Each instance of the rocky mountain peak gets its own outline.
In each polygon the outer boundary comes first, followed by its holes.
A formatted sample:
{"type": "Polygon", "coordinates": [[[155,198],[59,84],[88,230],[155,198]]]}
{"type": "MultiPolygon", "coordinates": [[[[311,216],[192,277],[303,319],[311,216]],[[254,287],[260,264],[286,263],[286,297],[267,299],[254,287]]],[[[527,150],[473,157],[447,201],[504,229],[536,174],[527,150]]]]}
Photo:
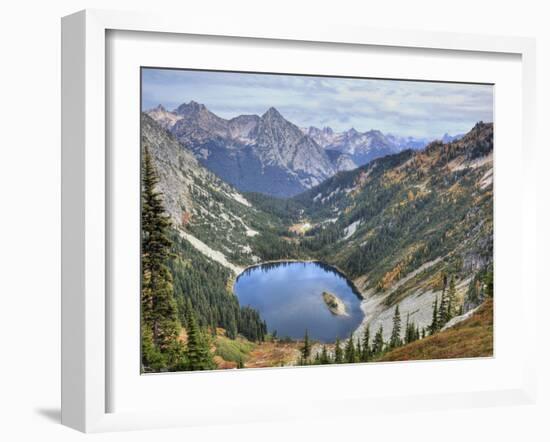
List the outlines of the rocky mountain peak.
{"type": "Polygon", "coordinates": [[[173,112],[177,114],[183,116],[193,115],[197,115],[203,113],[209,112],[205,105],[194,101],[190,101],[189,103],[184,103],[177,107],[173,112]]]}
{"type": "Polygon", "coordinates": [[[257,127],[261,118],[256,115],[240,115],[236,117],[229,120],[229,126],[230,136],[234,139],[240,140],[246,144],[250,144],[254,142],[253,138],[257,127]]]}
{"type": "Polygon", "coordinates": [[[153,108],[146,112],[146,114],[155,120],[162,127],[169,130],[178,122],[182,117],[172,112],[166,110],[166,108],[160,103],[157,107],[153,108]]]}
{"type": "Polygon", "coordinates": [[[280,119],[284,120],[283,116],[280,113],[275,107],[271,107],[261,116],[262,120],[280,120],[280,119]]]}
{"type": "Polygon", "coordinates": [[[374,129],[372,129],[365,133],[371,136],[381,137],[384,136],[382,132],[380,130],[374,129]]]}

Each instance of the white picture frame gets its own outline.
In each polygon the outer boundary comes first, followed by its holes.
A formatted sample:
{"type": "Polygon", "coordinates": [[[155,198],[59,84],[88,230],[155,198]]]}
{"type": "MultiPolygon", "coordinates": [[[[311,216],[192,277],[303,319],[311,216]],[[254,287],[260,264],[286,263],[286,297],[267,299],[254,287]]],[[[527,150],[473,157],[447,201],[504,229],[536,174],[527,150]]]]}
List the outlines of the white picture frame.
{"type": "MultiPolygon", "coordinates": [[[[62,351],[62,423],[84,432],[194,425],[206,425],[213,422],[242,422],[335,415],[328,405],[337,401],[340,414],[368,414],[374,410],[394,411],[528,403],[534,402],[536,365],[534,346],[535,324],[525,319],[528,313],[536,312],[536,290],[533,279],[528,277],[529,268],[535,268],[536,245],[534,224],[536,195],[534,170],[535,44],[533,39],[408,31],[395,31],[316,25],[296,27],[285,24],[249,23],[245,21],[224,23],[198,18],[183,24],[177,17],[93,10],[85,10],[62,19],[62,351]],[[525,348],[521,355],[521,375],[501,387],[451,393],[434,391],[424,394],[378,396],[375,402],[361,396],[333,395],[325,400],[312,398],[307,408],[297,403],[283,407],[266,403],[246,404],[246,398],[234,400],[235,408],[224,408],[214,416],[206,416],[198,406],[194,413],[175,407],[156,410],[111,411],[109,405],[110,380],[109,369],[111,357],[108,339],[108,327],[112,320],[108,299],[108,245],[111,240],[108,222],[110,206],[106,123],[110,111],[107,105],[108,83],[106,79],[107,51],[106,36],[109,31],[153,32],[165,35],[192,35],[255,39],[269,39],[274,41],[323,43],[384,48],[421,49],[467,52],[477,54],[508,54],[521,57],[521,144],[522,174],[520,228],[521,260],[521,323],[525,348]]],[[[357,376],[360,367],[346,367],[346,376],[357,376]]],[[[266,370],[259,381],[275,377],[274,370],[266,370]]],[[[218,373],[203,373],[196,376],[214,376],[218,373]]],[[[330,370],[345,370],[342,366],[330,370]]]]}

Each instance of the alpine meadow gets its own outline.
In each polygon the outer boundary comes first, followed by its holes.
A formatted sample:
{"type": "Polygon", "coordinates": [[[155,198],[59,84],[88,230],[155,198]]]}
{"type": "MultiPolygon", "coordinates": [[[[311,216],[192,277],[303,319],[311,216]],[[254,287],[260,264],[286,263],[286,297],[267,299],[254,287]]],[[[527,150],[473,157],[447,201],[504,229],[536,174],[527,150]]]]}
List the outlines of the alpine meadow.
{"type": "Polygon", "coordinates": [[[141,68],[141,374],[149,373],[459,358],[489,357],[493,356],[493,85],[153,68],[141,68]]]}

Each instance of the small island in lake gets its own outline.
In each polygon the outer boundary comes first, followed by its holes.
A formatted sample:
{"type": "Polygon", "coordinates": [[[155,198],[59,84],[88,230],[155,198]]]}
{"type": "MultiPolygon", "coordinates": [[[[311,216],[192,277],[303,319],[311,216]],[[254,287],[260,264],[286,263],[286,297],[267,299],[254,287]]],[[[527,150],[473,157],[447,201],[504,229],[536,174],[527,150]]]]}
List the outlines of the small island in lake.
{"type": "Polygon", "coordinates": [[[342,315],[347,316],[348,314],[346,310],[346,307],[343,301],[335,295],[329,292],[324,291],[322,294],[325,303],[330,311],[335,315],[342,316],[342,315]]]}

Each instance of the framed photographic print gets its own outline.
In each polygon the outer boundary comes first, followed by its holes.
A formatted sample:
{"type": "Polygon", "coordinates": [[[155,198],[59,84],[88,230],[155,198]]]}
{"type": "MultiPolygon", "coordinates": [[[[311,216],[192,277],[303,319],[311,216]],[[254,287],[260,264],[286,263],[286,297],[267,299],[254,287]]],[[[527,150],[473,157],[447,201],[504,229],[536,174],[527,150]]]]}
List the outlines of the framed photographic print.
{"type": "Polygon", "coordinates": [[[240,72],[188,70],[142,67],[141,177],[141,307],[142,373],[336,364],[378,361],[482,357],[493,357],[493,85],[240,72]]]}
{"type": "Polygon", "coordinates": [[[340,414],[363,415],[381,407],[388,410],[473,406],[531,401],[535,384],[530,339],[535,325],[524,316],[534,306],[532,281],[526,273],[534,257],[532,156],[534,79],[533,42],[527,39],[332,28],[332,32],[233,25],[213,26],[199,20],[184,26],[169,18],[86,10],[63,19],[63,423],[84,431],[250,421],[326,415],[336,402],[340,414]]]}

